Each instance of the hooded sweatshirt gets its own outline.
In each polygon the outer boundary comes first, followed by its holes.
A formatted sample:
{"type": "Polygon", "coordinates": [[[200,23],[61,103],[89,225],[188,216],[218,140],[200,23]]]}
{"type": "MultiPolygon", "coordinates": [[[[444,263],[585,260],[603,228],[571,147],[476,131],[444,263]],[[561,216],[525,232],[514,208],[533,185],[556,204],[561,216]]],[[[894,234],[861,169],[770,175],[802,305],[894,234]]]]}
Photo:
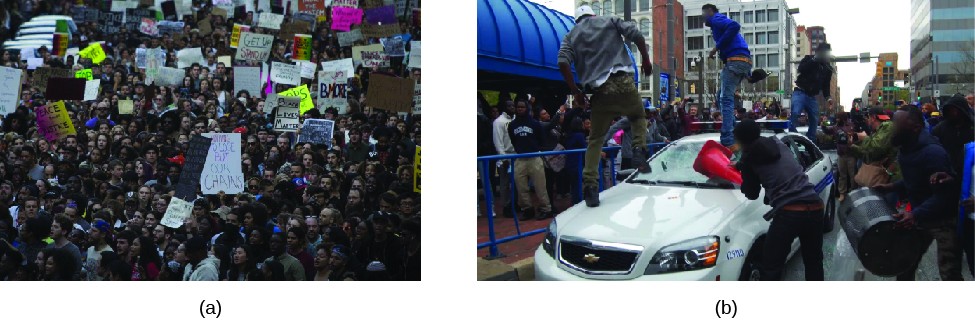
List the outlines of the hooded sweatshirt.
{"type": "Polygon", "coordinates": [[[758,139],[743,149],[742,157],[737,165],[742,174],[742,181],[741,191],[750,200],[756,200],[763,186],[765,190],[765,203],[773,207],[773,212],[780,210],[783,206],[800,203],[813,203],[821,200],[798,161],[794,158],[786,145],[776,137],[759,137],[758,139]]]}
{"type": "Polygon", "coordinates": [[[936,138],[923,129],[916,140],[900,147],[897,160],[902,170],[903,179],[894,183],[895,189],[901,195],[906,194],[912,207],[912,212],[919,225],[943,218],[953,218],[956,213],[959,194],[960,184],[957,178],[954,183],[933,185],[930,182],[930,177],[937,172],[946,172],[954,176],[958,176],[952,170],[947,152],[938,142],[936,138]]]}
{"type": "Polygon", "coordinates": [[[740,32],[741,27],[739,23],[729,18],[721,13],[715,13],[707,22],[711,29],[713,38],[716,46],[720,52],[720,58],[725,63],[729,57],[740,56],[750,57],[750,52],[747,44],[740,32]]]}
{"type": "Polygon", "coordinates": [[[194,266],[192,265],[187,265],[184,274],[184,281],[219,281],[219,265],[220,261],[216,258],[212,256],[209,256],[194,266]]]}
{"type": "Polygon", "coordinates": [[[975,140],[975,116],[972,109],[967,106],[967,102],[962,97],[956,97],[949,100],[944,106],[943,113],[946,117],[932,129],[931,133],[937,138],[949,155],[952,167],[956,173],[963,172],[964,156],[964,145],[975,140]],[[955,109],[960,116],[954,119],[947,118],[947,114],[949,109],[955,109]]]}

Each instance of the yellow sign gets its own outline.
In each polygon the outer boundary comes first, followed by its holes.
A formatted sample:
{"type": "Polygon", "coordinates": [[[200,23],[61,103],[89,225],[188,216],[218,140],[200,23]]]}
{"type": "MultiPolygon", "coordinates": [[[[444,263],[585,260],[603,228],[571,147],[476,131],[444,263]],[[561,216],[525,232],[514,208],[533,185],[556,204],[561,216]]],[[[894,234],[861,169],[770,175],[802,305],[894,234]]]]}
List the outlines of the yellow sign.
{"type": "Polygon", "coordinates": [[[81,78],[85,79],[89,81],[93,80],[93,76],[92,71],[91,69],[82,69],[84,70],[80,70],[75,73],[75,78],[81,78]]]}
{"type": "Polygon", "coordinates": [[[414,192],[420,193],[420,146],[416,146],[416,149],[414,163],[414,176],[413,174],[414,182],[414,192]]]}
{"type": "Polygon", "coordinates": [[[100,64],[107,57],[100,43],[93,43],[87,47],[79,52],[79,56],[83,58],[87,58],[91,59],[94,64],[100,64]]]}
{"type": "Polygon", "coordinates": [[[236,24],[234,24],[230,41],[230,46],[233,48],[237,48],[238,44],[239,44],[240,36],[242,32],[249,32],[251,26],[236,24]]]}
{"type": "Polygon", "coordinates": [[[300,108],[300,112],[302,115],[306,112],[314,108],[310,92],[306,84],[278,93],[279,96],[288,96],[301,97],[300,108]]]}

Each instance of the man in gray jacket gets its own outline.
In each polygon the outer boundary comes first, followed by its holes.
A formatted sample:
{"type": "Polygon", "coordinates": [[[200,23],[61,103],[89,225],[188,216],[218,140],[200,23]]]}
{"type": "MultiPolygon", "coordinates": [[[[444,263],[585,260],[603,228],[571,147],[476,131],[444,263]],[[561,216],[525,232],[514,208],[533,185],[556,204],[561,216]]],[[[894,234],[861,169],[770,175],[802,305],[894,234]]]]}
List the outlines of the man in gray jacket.
{"type": "Polygon", "coordinates": [[[591,8],[585,5],[578,7],[576,24],[563,40],[559,51],[558,60],[561,73],[576,101],[587,102],[592,105],[591,126],[583,173],[584,186],[583,191],[586,206],[595,207],[599,205],[598,186],[598,166],[605,137],[612,120],[621,115],[626,116],[630,120],[633,139],[631,146],[623,146],[632,148],[632,161],[641,172],[649,172],[649,167],[646,163],[647,154],[645,137],[647,130],[641,100],[634,81],[635,67],[626,49],[628,43],[635,42],[642,56],[642,68],[645,75],[652,76],[652,69],[644,36],[634,23],[624,21],[615,17],[596,16],[591,8]],[[581,86],[576,84],[570,68],[574,64],[581,86]],[[583,88],[592,93],[592,99],[588,100],[583,88]]]}

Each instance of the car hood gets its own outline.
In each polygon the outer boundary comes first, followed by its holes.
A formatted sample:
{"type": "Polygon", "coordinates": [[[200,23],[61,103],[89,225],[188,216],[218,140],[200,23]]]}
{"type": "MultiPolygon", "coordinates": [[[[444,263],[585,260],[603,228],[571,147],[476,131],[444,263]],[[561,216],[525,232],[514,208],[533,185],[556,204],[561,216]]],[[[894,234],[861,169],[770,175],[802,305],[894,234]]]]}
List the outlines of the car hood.
{"type": "Polygon", "coordinates": [[[746,198],[737,190],[725,189],[701,189],[668,185],[651,186],[625,183],[616,186],[600,194],[601,206],[591,209],[580,202],[557,217],[558,237],[570,237],[643,246],[645,250],[658,248],[680,241],[711,235],[721,225],[729,220],[732,214],[746,202],[746,198]]]}

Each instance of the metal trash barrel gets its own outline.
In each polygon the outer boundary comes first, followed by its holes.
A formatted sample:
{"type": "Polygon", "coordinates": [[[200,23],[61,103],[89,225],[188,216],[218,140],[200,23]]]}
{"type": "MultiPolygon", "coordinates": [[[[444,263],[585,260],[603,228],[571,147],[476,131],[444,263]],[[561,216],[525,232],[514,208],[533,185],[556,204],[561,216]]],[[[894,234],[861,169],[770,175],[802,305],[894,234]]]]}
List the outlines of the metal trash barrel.
{"type": "Polygon", "coordinates": [[[895,227],[896,222],[892,216],[897,211],[888,205],[884,199],[883,194],[868,188],[860,188],[849,193],[848,197],[838,208],[839,221],[854,251],[865,268],[873,274],[886,277],[895,276],[907,271],[917,261],[922,251],[919,231],[900,228],[895,227]]]}

